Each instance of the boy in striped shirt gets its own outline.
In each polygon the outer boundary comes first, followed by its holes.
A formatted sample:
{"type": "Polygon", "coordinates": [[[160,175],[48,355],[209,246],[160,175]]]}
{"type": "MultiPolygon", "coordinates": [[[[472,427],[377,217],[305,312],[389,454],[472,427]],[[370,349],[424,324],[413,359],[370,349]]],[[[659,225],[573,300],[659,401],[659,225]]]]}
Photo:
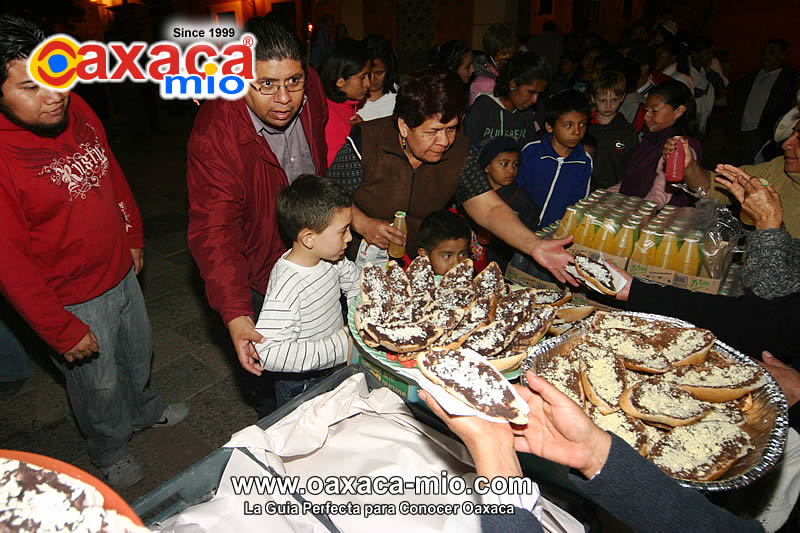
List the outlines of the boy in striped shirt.
{"type": "Polygon", "coordinates": [[[261,342],[255,345],[262,367],[266,370],[280,373],[276,383],[277,405],[282,405],[346,363],[352,349],[352,339],[344,322],[340,300],[341,294],[345,293],[349,305],[360,292],[360,277],[353,262],[344,257],[345,250],[352,237],[350,231],[352,217],[351,200],[326,179],[312,175],[303,175],[281,192],[277,201],[278,223],[285,237],[293,241],[292,248],[282,255],[273,268],[255,329],[264,336],[261,342]]]}

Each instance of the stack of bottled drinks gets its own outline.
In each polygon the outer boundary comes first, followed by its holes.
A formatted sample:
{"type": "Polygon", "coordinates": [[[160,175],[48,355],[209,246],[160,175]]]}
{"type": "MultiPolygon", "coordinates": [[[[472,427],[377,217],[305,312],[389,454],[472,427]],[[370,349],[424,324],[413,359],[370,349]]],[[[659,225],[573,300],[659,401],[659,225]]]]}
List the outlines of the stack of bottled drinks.
{"type": "Polygon", "coordinates": [[[619,193],[597,190],[588,197],[567,208],[564,217],[559,221],[536,233],[542,238],[557,239],[573,235],[576,244],[644,265],[666,269],[692,276],[698,275],[702,262],[702,243],[705,235],[697,227],[696,213],[695,209],[666,206],[656,215],[656,203],[636,197],[630,197],[619,193]]]}

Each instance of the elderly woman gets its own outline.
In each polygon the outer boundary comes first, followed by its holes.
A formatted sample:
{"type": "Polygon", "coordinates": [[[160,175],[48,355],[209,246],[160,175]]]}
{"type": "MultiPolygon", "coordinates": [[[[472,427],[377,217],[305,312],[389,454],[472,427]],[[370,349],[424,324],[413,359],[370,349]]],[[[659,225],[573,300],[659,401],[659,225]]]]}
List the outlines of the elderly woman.
{"type": "Polygon", "coordinates": [[[461,80],[452,72],[442,73],[425,72],[407,77],[400,85],[393,116],[354,126],[349,137],[329,168],[328,178],[353,197],[353,231],[358,234],[354,241],[357,247],[361,237],[368,243],[382,249],[388,248],[390,242],[400,245],[406,242],[406,250],[412,253],[417,249],[417,234],[421,220],[430,213],[445,207],[454,199],[475,221],[512,246],[530,255],[562,281],[575,282],[564,269],[572,257],[562,249],[569,239],[545,241],[535,236],[490,186],[483,170],[479,167],[477,151],[469,151],[467,138],[457,133],[457,126],[464,111],[465,97],[461,80]],[[396,210],[407,211],[408,237],[390,225],[396,210]]]}

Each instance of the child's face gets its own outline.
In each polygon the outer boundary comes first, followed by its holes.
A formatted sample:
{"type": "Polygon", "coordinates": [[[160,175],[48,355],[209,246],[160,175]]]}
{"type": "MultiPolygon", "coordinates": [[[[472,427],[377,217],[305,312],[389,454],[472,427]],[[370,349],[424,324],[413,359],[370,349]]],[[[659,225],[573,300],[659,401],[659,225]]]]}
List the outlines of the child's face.
{"type": "Polygon", "coordinates": [[[596,106],[598,115],[608,118],[612,118],[616,115],[623,100],[623,95],[618,95],[612,91],[606,91],[602,93],[598,92],[593,96],[593,101],[596,106]]]}
{"type": "Polygon", "coordinates": [[[313,233],[313,245],[311,249],[314,254],[321,259],[332,261],[336,261],[342,258],[345,252],[347,245],[352,239],[350,228],[352,220],[352,207],[345,207],[337,210],[334,214],[328,226],[320,233],[313,233]]]}
{"type": "Polygon", "coordinates": [[[504,152],[497,155],[485,169],[488,175],[490,183],[494,189],[509,185],[515,181],[519,166],[519,154],[516,152],[504,152]]]}
{"type": "Polygon", "coordinates": [[[540,94],[544,92],[547,87],[547,81],[543,80],[535,79],[530,83],[518,85],[513,80],[510,84],[511,90],[509,94],[509,99],[514,108],[519,111],[524,111],[537,103],[539,98],[540,94]]]}
{"type": "MultiPolygon", "coordinates": [[[[451,239],[441,241],[431,252],[427,254],[431,262],[435,275],[443,275],[455,265],[469,258],[469,239],[463,238],[451,239]]],[[[417,252],[422,253],[426,251],[421,249],[417,252]]]]}
{"type": "Polygon", "coordinates": [[[587,116],[584,112],[570,111],[559,116],[556,120],[554,125],[546,124],[547,131],[553,135],[553,142],[557,152],[559,147],[564,148],[570,151],[575,148],[585,135],[587,124],[587,116]]]}

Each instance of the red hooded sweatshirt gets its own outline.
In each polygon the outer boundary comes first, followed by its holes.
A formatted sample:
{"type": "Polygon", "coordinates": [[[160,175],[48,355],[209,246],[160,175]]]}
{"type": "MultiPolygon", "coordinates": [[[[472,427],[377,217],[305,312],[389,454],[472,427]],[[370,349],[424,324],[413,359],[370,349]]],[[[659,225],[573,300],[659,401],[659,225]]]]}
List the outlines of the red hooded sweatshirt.
{"type": "Polygon", "coordinates": [[[44,340],[60,353],[66,352],[79,342],[89,328],[63,306],[89,301],[116,286],[132,267],[131,248],[143,248],[142,222],[138,208],[123,174],[111,151],[101,122],[83,99],[73,93],[70,97],[68,110],[69,124],[66,130],[56,137],[41,137],[13,123],[0,114],[0,291],[44,340]]]}

